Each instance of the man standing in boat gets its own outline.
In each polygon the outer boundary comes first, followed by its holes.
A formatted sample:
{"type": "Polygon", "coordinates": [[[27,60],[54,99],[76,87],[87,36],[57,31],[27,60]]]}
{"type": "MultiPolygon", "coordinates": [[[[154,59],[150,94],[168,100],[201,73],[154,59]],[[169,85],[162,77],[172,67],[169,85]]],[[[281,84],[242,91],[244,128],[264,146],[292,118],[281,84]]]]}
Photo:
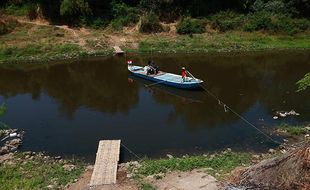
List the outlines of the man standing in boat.
{"type": "Polygon", "coordinates": [[[184,68],[186,67],[182,67],[182,70],[181,75],[184,83],[186,81],[187,73],[186,69],[184,68]]]}

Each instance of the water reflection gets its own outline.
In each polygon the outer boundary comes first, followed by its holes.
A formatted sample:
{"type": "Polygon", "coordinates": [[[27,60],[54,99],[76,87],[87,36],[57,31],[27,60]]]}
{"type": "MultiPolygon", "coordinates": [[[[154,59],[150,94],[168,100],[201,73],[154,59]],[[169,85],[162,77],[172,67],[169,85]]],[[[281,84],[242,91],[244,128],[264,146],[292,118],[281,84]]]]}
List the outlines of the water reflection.
{"type": "MultiPolygon", "coordinates": [[[[107,57],[103,58],[90,58],[63,64],[38,64],[22,66],[18,65],[1,65],[0,70],[0,101],[7,101],[9,111],[4,120],[12,126],[28,130],[23,148],[27,150],[44,150],[56,154],[74,154],[94,158],[98,140],[106,138],[110,139],[119,138],[136,152],[142,155],[146,154],[152,156],[169,152],[185,152],[201,150],[217,150],[226,147],[239,147],[259,150],[273,145],[254,130],[248,127],[233,114],[225,112],[218,102],[202,91],[185,91],[159,85],[147,89],[144,85],[147,81],[130,77],[124,59],[119,57],[107,57]]],[[[205,86],[219,97],[222,101],[260,127],[269,127],[279,122],[299,123],[310,120],[310,109],[309,91],[297,93],[295,82],[310,70],[310,55],[307,50],[297,52],[276,52],[268,53],[264,52],[240,54],[188,55],[161,55],[152,57],[162,70],[178,73],[183,65],[187,67],[196,77],[206,81],[205,86]],[[272,120],[272,110],[289,110],[294,109],[302,115],[296,118],[289,118],[279,121],[272,120]]],[[[143,65],[149,59],[148,55],[130,57],[136,64],[143,65]]],[[[123,151],[125,159],[131,156],[123,151]]]]}
{"type": "Polygon", "coordinates": [[[127,70],[121,64],[117,64],[118,60],[114,58],[108,58],[103,64],[101,60],[93,61],[83,61],[72,64],[59,64],[52,66],[35,68],[31,70],[4,68],[0,69],[0,74],[1,78],[0,83],[0,92],[2,96],[9,97],[14,96],[18,94],[31,93],[33,100],[39,100],[42,92],[47,94],[58,102],[60,111],[70,116],[73,116],[76,110],[83,106],[88,107],[95,111],[112,113],[125,113],[138,102],[138,93],[137,84],[127,82],[127,70]],[[111,67],[106,63],[112,62],[113,66],[111,67]]]}

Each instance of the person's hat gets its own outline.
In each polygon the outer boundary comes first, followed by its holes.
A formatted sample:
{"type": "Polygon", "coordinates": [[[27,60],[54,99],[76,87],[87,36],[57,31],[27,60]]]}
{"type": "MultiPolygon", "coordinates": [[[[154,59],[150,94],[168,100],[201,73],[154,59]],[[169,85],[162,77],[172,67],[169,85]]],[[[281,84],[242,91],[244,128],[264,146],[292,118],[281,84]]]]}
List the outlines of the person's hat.
{"type": "Polygon", "coordinates": [[[182,70],[185,70],[185,67],[182,67],[182,70]]]}

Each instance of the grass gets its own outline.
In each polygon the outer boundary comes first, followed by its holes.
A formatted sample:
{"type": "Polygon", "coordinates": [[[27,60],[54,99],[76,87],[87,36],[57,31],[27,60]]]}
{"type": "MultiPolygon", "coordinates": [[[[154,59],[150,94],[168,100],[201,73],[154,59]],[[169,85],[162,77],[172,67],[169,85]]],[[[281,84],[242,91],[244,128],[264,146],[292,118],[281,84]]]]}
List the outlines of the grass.
{"type": "Polygon", "coordinates": [[[297,86],[298,84],[298,88],[297,92],[300,92],[306,90],[309,86],[310,88],[310,73],[307,73],[303,78],[296,82],[297,86]]]}
{"type": "Polygon", "coordinates": [[[250,164],[251,158],[251,153],[242,153],[230,152],[226,152],[212,156],[194,156],[178,158],[166,159],[158,159],[156,160],[146,159],[141,162],[141,167],[137,170],[137,174],[144,176],[155,175],[161,173],[165,173],[169,171],[189,171],[194,169],[203,168],[208,168],[211,175],[217,173],[224,174],[229,172],[238,166],[250,164]]]}
{"type": "Polygon", "coordinates": [[[281,124],[278,128],[288,134],[293,136],[297,136],[309,133],[310,132],[309,129],[305,128],[305,126],[293,126],[286,124],[281,124]]]}
{"type": "MultiPolygon", "coordinates": [[[[5,104],[1,104],[0,107],[0,118],[5,115],[5,114],[7,111],[7,106],[5,104]]],[[[6,129],[9,127],[7,125],[0,120],[0,130],[2,129],[6,129]]],[[[1,130],[0,132],[0,138],[2,135],[1,130]]]]}
{"type": "Polygon", "coordinates": [[[1,104],[0,107],[0,117],[1,117],[5,114],[7,110],[7,106],[5,104],[1,104]]]}
{"type": "Polygon", "coordinates": [[[71,171],[65,170],[62,164],[53,160],[47,160],[42,156],[35,156],[34,160],[29,160],[25,161],[25,156],[22,154],[15,155],[13,160],[14,164],[0,164],[0,189],[6,190],[7,189],[47,189],[47,186],[52,186],[54,190],[63,187],[67,184],[75,179],[78,179],[84,170],[85,166],[81,162],[75,161],[70,161],[77,167],[71,171]]]}
{"type": "Polygon", "coordinates": [[[156,189],[152,184],[144,182],[143,181],[140,185],[140,189],[145,190],[156,190],[156,189]]]}
{"type": "Polygon", "coordinates": [[[78,56],[83,55],[84,51],[76,44],[73,44],[69,43],[65,44],[59,43],[60,44],[38,43],[30,43],[23,47],[15,45],[14,46],[10,46],[4,45],[5,46],[0,46],[0,62],[12,62],[22,60],[28,61],[31,60],[47,60],[59,57],[64,58],[69,58],[78,56]]]}
{"type": "Polygon", "coordinates": [[[185,52],[189,53],[192,52],[219,52],[242,51],[262,50],[275,49],[305,49],[310,48],[310,39],[308,34],[297,35],[292,37],[293,36],[279,35],[267,35],[259,33],[233,32],[225,32],[227,33],[214,34],[210,35],[204,34],[197,34],[192,37],[188,36],[177,36],[176,38],[166,37],[160,37],[156,36],[148,37],[140,42],[138,51],[143,52],[157,52],[162,53],[185,52]]]}

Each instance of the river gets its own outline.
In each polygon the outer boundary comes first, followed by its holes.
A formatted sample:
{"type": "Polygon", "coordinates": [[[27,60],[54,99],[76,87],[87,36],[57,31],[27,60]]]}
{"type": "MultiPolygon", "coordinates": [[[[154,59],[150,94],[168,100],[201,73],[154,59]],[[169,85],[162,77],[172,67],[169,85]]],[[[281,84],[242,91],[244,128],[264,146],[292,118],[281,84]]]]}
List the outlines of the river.
{"type": "MultiPolygon", "coordinates": [[[[24,142],[20,150],[45,151],[52,155],[83,157],[93,163],[99,139],[121,139],[124,144],[140,156],[157,157],[168,154],[179,155],[218,151],[229,147],[235,150],[252,151],[264,151],[277,145],[256,130],[242,121],[231,112],[225,112],[224,108],[214,99],[203,91],[193,91],[179,90],[158,85],[148,88],[144,86],[149,82],[131,77],[128,72],[124,57],[96,57],[51,63],[27,64],[20,65],[14,64],[0,66],[0,103],[5,102],[8,108],[8,112],[2,120],[13,128],[18,128],[26,131],[24,142]]],[[[299,93],[296,92],[296,81],[303,77],[305,73],[310,72],[310,51],[272,51],[266,52],[199,54],[128,55],[127,59],[132,59],[136,65],[144,65],[151,57],[161,69],[168,72],[180,73],[180,68],[184,66],[197,77],[205,81],[204,85],[230,107],[264,131],[284,122],[295,125],[310,121],[310,90],[299,93]],[[279,110],[289,111],[293,109],[302,115],[273,120],[274,111],[279,110]]],[[[135,158],[126,149],[122,148],[121,153],[122,161],[135,158]]],[[[272,137],[280,141],[280,137],[272,137]]]]}

